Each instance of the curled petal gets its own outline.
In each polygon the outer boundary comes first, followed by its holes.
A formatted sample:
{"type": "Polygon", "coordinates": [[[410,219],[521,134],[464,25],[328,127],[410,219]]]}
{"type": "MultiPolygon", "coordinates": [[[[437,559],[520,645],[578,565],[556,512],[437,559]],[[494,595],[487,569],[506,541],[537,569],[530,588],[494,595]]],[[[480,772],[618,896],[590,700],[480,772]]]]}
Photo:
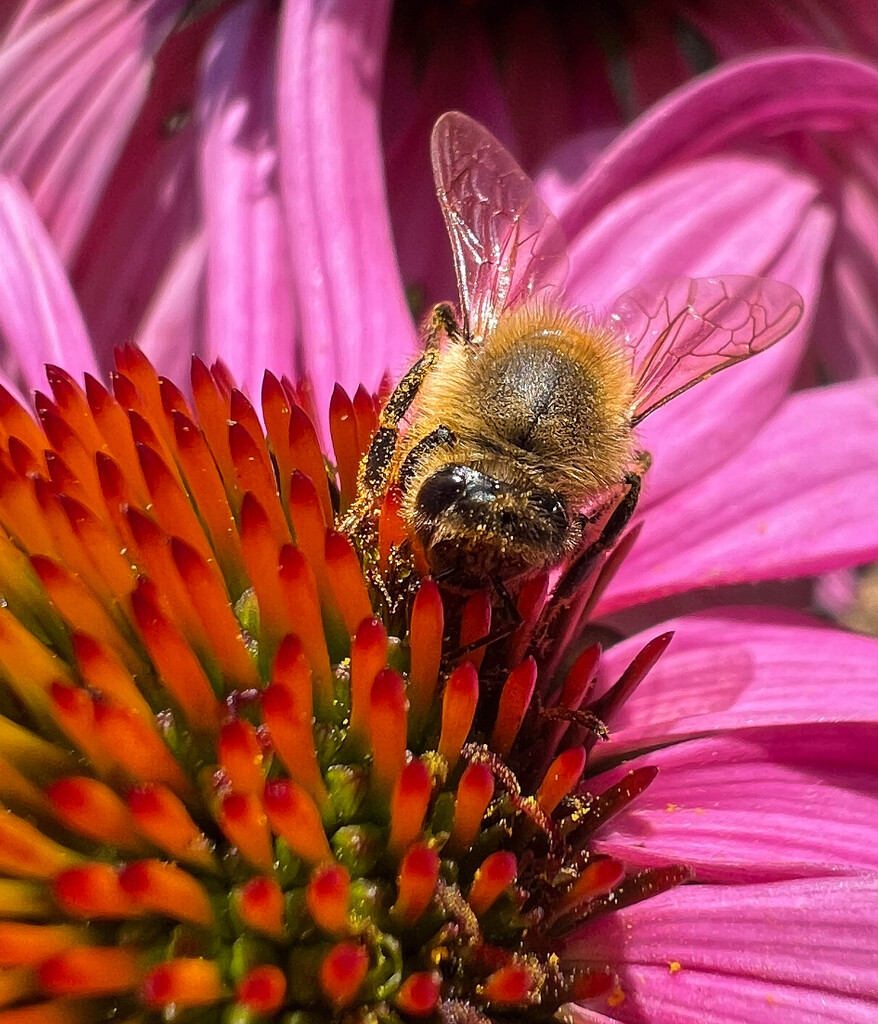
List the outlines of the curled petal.
{"type": "Polygon", "coordinates": [[[206,283],[207,241],[203,230],[195,233],[189,242],[181,245],[166,272],[141,323],[136,342],[154,364],[161,367],[166,376],[176,379],[185,379],[190,369],[192,354],[203,356],[205,352],[204,329],[204,310],[206,283]]]}
{"type": "Polygon", "coordinates": [[[110,0],[82,0],[60,5],[38,17],[35,11],[18,19],[6,41],[0,61],[0,171],[19,177],[32,196],[37,211],[47,226],[64,261],[68,262],[77,250],[109,176],[149,89],[152,58],[183,7],[181,0],[138,0],[134,4],[110,0]]]}
{"type": "Polygon", "coordinates": [[[132,127],[77,254],[71,276],[102,365],[111,364],[113,347],[134,337],[165,284],[166,274],[199,228],[200,214],[196,172],[196,130],[192,113],[196,78],[207,33],[213,22],[204,17],[183,30],[173,32],[157,54],[151,70],[149,97],[132,127]]]}
{"type": "Polygon", "coordinates": [[[809,176],[792,172],[775,161],[758,157],[720,155],[701,159],[681,168],[672,168],[641,182],[609,205],[585,228],[570,239],[571,268],[566,291],[572,300],[600,310],[609,307],[618,296],[651,277],[681,275],[699,277],[736,272],[758,276],[767,276],[820,201],[819,185],[809,176]]]}
{"type": "Polygon", "coordinates": [[[620,294],[650,277],[684,275],[692,278],[735,272],[771,277],[794,286],[805,298],[806,320],[772,350],[721,374],[674,400],[645,422],[640,432],[645,447],[653,453],[655,469],[649,479],[650,502],[695,480],[739,450],[773,412],[788,389],[803,352],[833,222],[814,181],[768,160],[728,156],[705,159],[660,175],[634,189],[614,203],[573,240],[568,294],[572,301],[597,309],[599,317],[620,294]]]}
{"type": "Polygon", "coordinates": [[[840,379],[878,373],[878,325],[870,297],[878,292],[878,134],[871,126],[845,145],[845,161],[837,176],[838,227],[826,269],[827,281],[822,295],[812,342],[822,363],[833,378],[840,379]]]}
{"type": "Polygon", "coordinates": [[[602,599],[599,614],[698,588],[819,574],[878,558],[878,448],[878,381],[867,380],[794,394],[751,444],[708,477],[650,509],[636,544],[602,599]]]}
{"type": "Polygon", "coordinates": [[[776,609],[752,607],[686,616],[624,641],[606,653],[602,670],[603,688],[617,678],[633,656],[658,630],[675,632],[670,647],[611,723],[611,739],[595,747],[592,760],[603,763],[625,751],[643,749],[697,736],[735,730],[804,725],[821,722],[875,724],[878,720],[878,640],[827,629],[811,618],[776,609]]]}
{"type": "Polygon", "coordinates": [[[865,63],[822,51],[798,51],[759,56],[728,64],[708,75],[700,77],[657,104],[636,126],[622,135],[589,170],[561,223],[571,238],[610,201],[657,172],[715,153],[773,138],[790,131],[848,130],[878,115],[878,70],[865,63]]]}
{"type": "Polygon", "coordinates": [[[3,364],[9,376],[22,382],[25,389],[43,385],[45,363],[64,365],[71,373],[97,372],[90,341],[77,303],[48,234],[22,187],[13,181],[0,178],[0,333],[4,341],[3,364]]]}

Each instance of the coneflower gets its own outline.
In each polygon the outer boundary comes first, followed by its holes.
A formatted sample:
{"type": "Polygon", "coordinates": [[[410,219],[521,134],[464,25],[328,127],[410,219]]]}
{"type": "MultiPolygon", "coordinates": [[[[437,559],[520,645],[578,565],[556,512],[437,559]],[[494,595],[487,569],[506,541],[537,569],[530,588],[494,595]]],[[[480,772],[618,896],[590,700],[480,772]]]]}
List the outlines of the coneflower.
{"type": "MultiPolygon", "coordinates": [[[[624,1020],[637,985],[624,948],[606,944],[606,929],[642,904],[651,923],[667,912],[657,895],[713,868],[692,847],[692,862],[652,852],[635,838],[638,800],[656,776],[655,757],[614,768],[641,745],[666,746],[688,716],[662,727],[660,698],[634,741],[622,707],[668,645],[669,631],[635,647],[627,663],[603,659],[598,645],[572,646],[597,595],[629,545],[617,549],[548,647],[529,642],[552,605],[545,579],[522,589],[515,632],[491,645],[492,596],[480,591],[452,610],[434,581],[411,574],[399,590],[381,586],[381,569],[400,554],[391,501],[366,573],[350,539],[336,528],[338,511],[351,503],[358,459],[375,425],[376,402],[362,389],[351,399],[337,388],[329,415],[338,473],[326,470],[304,390],[266,373],[260,416],[221,364],[192,363],[191,402],[132,346],[117,353],[111,391],[89,375],[84,388],[57,366],[46,369],[52,395],[36,394],[36,419],[7,392],[2,392],[0,668],[4,681],[0,744],[0,871],[0,948],[2,1023],[127,1019],[345,1021],[549,1019],[564,1003],[619,1008],[624,1020]],[[619,721],[618,739],[595,745],[619,721]]],[[[694,953],[668,933],[669,978],[692,966],[694,953]]],[[[799,875],[753,864],[740,869],[740,881],[799,875]]],[[[760,899],[782,899],[784,887],[767,885],[760,899]]],[[[851,639],[849,659],[866,656],[851,639]]],[[[835,894],[860,884],[831,883],[835,894]]]]}
{"type": "MultiPolygon", "coordinates": [[[[518,597],[515,617],[485,592],[462,603],[416,573],[387,573],[403,535],[390,498],[374,547],[355,549],[340,528],[387,365],[401,373],[417,338],[407,304],[452,296],[451,271],[429,181],[426,141],[435,113],[462,104],[502,133],[503,118],[463,101],[498,96],[451,73],[439,46],[415,97],[392,43],[382,92],[389,4],[242,3],[176,33],[177,0],[22,4],[0,48],[0,360],[8,391],[0,422],[0,1024],[357,1020],[538,1021],[558,1012],[583,1021],[807,1024],[870,1023],[876,1012],[878,652],[874,641],[833,630],[805,613],[811,576],[878,558],[875,381],[788,394],[807,341],[807,323],[785,345],[658,412],[642,438],[654,457],[636,527],[562,617],[547,619],[552,588],[535,579],[518,597]],[[316,395],[290,383],[308,372],[316,395]]],[[[861,300],[873,260],[860,174],[877,103],[873,68],[815,52],[772,55],[702,78],[636,123],[585,173],[603,143],[582,135],[537,181],[572,242],[570,302],[601,308],[651,273],[765,272],[794,284],[820,319],[815,341],[842,361],[867,367],[875,320],[861,300]],[[814,135],[825,130],[833,161],[812,161],[814,135]]],[[[487,65],[455,51],[477,83],[487,65]]]]}
{"type": "MultiPolygon", "coordinates": [[[[588,838],[649,784],[655,772],[643,768],[602,791],[583,780],[588,747],[666,646],[667,635],[650,643],[598,702],[591,695],[601,653],[589,646],[558,676],[541,675],[534,658],[519,655],[546,594],[544,581],[521,594],[522,625],[489,674],[478,670],[490,634],[491,601],[480,591],[465,603],[450,637],[439,587],[428,578],[394,594],[365,577],[350,539],[334,529],[334,510],[350,504],[360,454],[375,425],[375,402],[363,389],[351,400],[338,388],[329,415],[339,473],[328,477],[301,391],[266,374],[261,419],[223,367],[193,363],[191,404],[132,347],[119,351],[111,391],[89,376],[83,389],[59,367],[47,368],[52,397],[37,394],[37,420],[3,391],[0,514],[4,526],[0,660],[7,684],[0,861],[8,881],[0,943],[13,999],[35,999],[32,1019],[107,1019],[148,1009],[170,1012],[227,1006],[234,1021],[299,1012],[303,1018],[479,1020],[516,1008],[550,1016],[562,1003],[606,996],[618,983],[613,964],[586,967],[564,960],[565,941],[595,914],[634,902],[690,877],[683,865],[628,871],[622,859],[595,854],[588,838]]],[[[390,510],[385,509],[379,562],[397,552],[390,510]]]]}

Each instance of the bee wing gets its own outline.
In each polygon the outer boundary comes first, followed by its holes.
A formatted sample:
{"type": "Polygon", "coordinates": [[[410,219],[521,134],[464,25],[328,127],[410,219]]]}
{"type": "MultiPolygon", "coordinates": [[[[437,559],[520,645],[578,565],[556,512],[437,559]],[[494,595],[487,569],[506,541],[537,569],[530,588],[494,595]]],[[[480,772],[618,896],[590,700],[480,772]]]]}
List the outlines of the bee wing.
{"type": "Polygon", "coordinates": [[[540,293],[561,288],[567,276],[566,241],[556,219],[535,193],[532,182],[509,153],[484,127],[460,112],[447,112],[437,122],[432,133],[431,154],[435,185],[452,246],[466,337],[477,345],[495,326],[502,312],[540,293]]]}
{"type": "Polygon", "coordinates": [[[699,279],[675,278],[651,282],[632,289],[617,299],[610,313],[610,324],[632,349],[635,386],[634,424],[689,388],[717,372],[770,347],[792,330],[802,316],[805,303],[793,287],[773,280],[746,276],[726,276],[699,279]]]}

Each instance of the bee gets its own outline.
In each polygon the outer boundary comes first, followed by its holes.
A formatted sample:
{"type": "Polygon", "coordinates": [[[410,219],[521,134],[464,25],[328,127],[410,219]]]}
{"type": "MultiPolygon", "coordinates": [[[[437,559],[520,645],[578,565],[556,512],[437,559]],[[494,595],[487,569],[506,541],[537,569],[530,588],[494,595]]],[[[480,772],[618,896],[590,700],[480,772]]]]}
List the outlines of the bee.
{"type": "Polygon", "coordinates": [[[563,304],[567,259],[561,228],[511,154],[481,125],[457,111],[441,116],[432,133],[431,154],[436,189],[451,242],[459,290],[461,321],[447,302],[435,307],[425,328],[425,352],[401,380],[387,402],[359,473],[362,498],[374,508],[391,485],[401,489],[401,513],[431,572],[465,591],[493,582],[514,582],[584,555],[586,563],[616,539],[634,511],[648,457],[637,448],[636,428],[646,416],[705,378],[769,347],[793,329],[803,313],[803,300],[791,286],[770,280],[740,276],[665,280],[634,288],[615,301],[604,324],[563,304]]]}

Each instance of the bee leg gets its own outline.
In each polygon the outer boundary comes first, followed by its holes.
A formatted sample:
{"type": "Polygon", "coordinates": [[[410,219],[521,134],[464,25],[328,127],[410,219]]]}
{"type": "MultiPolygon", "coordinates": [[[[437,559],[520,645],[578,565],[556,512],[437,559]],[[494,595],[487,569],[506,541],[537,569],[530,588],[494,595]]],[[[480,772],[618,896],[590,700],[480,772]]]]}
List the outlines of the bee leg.
{"type": "Polygon", "coordinates": [[[637,472],[630,472],[624,479],[629,489],[616,507],[598,539],[591,547],[598,549],[596,553],[600,554],[614,544],[630,521],[636,509],[642,488],[642,475],[637,472]]]}
{"type": "Polygon", "coordinates": [[[462,334],[453,309],[448,303],[439,303],[433,309],[424,329],[425,353],[406,373],[398,383],[381,412],[377,429],[360,468],[360,489],[370,495],[380,494],[386,485],[396,448],[399,424],[414,400],[423,382],[432,368],[438,355],[439,339],[443,333],[452,341],[462,340],[462,334]]]}
{"type": "MultiPolygon", "coordinates": [[[[414,400],[423,382],[436,361],[440,337],[444,334],[451,342],[460,342],[464,338],[451,304],[439,303],[433,309],[424,329],[425,353],[407,372],[398,383],[381,412],[377,429],[360,467],[360,489],[367,495],[373,496],[382,492],[387,483],[398,439],[398,426],[414,400]]],[[[446,439],[440,438],[430,444],[448,443],[446,439]]]]}
{"type": "Polygon", "coordinates": [[[634,468],[628,477],[637,476],[642,479],[652,464],[652,456],[649,451],[641,450],[636,453],[634,460],[634,468]]]}
{"type": "Polygon", "coordinates": [[[493,577],[491,581],[494,589],[501,603],[509,618],[514,630],[523,622],[521,615],[515,602],[500,577],[493,577]]]}
{"type": "Polygon", "coordinates": [[[540,717],[550,721],[565,721],[578,726],[593,734],[598,739],[605,740],[609,739],[609,731],[605,723],[596,715],[588,710],[574,709],[559,706],[548,708],[538,705],[537,712],[540,717]]]}
{"type": "Polygon", "coordinates": [[[441,447],[454,445],[456,438],[454,433],[442,424],[420,440],[408,453],[402,463],[398,475],[398,483],[403,492],[407,490],[418,464],[424,456],[436,450],[441,447]]]}
{"type": "Polygon", "coordinates": [[[513,633],[518,626],[515,624],[509,624],[498,628],[483,636],[469,643],[454,650],[447,656],[446,661],[452,663],[470,653],[505,639],[513,633]]]}
{"type": "Polygon", "coordinates": [[[436,349],[429,349],[407,372],[399,382],[380,413],[378,426],[360,468],[360,488],[368,494],[380,493],[387,481],[396,447],[399,423],[408,410],[436,360],[437,354],[436,349]]]}
{"type": "MultiPolygon", "coordinates": [[[[624,479],[628,489],[613,511],[597,540],[585,546],[567,568],[556,586],[551,599],[535,628],[529,649],[530,654],[544,651],[554,625],[560,616],[572,603],[575,596],[594,568],[601,554],[614,545],[631,519],[638,503],[642,487],[642,477],[651,464],[651,456],[645,452],[639,452],[635,462],[635,467],[624,479]]],[[[583,517],[586,524],[590,523],[588,517],[583,517]]]]}
{"type": "Polygon", "coordinates": [[[613,546],[630,521],[637,506],[642,486],[642,476],[637,472],[630,472],[625,478],[628,490],[619,502],[611,515],[598,538],[584,549],[563,575],[556,588],[552,598],[552,605],[560,607],[569,602],[591,572],[601,554],[613,546]]]}
{"type": "MultiPolygon", "coordinates": [[[[503,625],[492,629],[489,633],[466,645],[460,647],[448,655],[447,660],[453,662],[467,654],[505,639],[513,633],[522,624],[522,618],[517,606],[500,578],[495,576],[491,581],[493,587],[503,607],[508,615],[508,621],[503,625]]],[[[449,575],[453,574],[453,570],[448,570],[449,575]]]]}
{"type": "Polygon", "coordinates": [[[440,337],[444,334],[453,343],[463,342],[464,338],[463,333],[456,317],[453,307],[448,303],[443,302],[434,306],[424,328],[424,339],[427,350],[438,348],[440,337]]]}

